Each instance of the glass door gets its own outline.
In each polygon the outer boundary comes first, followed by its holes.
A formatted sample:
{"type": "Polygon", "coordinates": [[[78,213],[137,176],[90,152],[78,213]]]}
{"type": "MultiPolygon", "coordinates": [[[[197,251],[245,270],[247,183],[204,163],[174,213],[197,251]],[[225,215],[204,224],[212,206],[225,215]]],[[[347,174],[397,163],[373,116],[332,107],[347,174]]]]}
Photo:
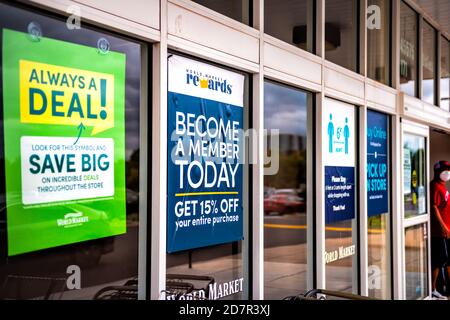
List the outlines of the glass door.
{"type": "Polygon", "coordinates": [[[309,131],[312,112],[312,95],[304,91],[271,81],[266,80],[264,86],[265,91],[264,108],[264,124],[267,131],[265,155],[271,160],[266,166],[273,174],[266,174],[264,178],[264,270],[265,276],[264,289],[265,299],[282,299],[287,296],[294,295],[309,289],[308,281],[310,277],[312,261],[308,258],[309,252],[313,249],[309,240],[311,226],[309,222],[308,197],[309,164],[311,137],[309,131]],[[274,164],[278,160],[278,167],[274,164]]]}
{"type": "Polygon", "coordinates": [[[357,155],[358,131],[357,110],[355,106],[327,98],[323,106],[322,115],[322,144],[324,183],[324,208],[325,214],[324,229],[324,246],[325,252],[324,256],[326,289],[357,294],[358,290],[358,225],[356,212],[357,202],[357,155]]]}
{"type": "Polygon", "coordinates": [[[403,148],[402,159],[403,166],[402,171],[403,182],[402,186],[403,192],[403,265],[404,297],[408,300],[412,300],[423,299],[429,296],[430,289],[429,242],[429,221],[428,188],[429,183],[427,171],[428,165],[428,147],[429,131],[428,127],[420,126],[412,123],[404,122],[402,125],[402,144],[403,148]]]}

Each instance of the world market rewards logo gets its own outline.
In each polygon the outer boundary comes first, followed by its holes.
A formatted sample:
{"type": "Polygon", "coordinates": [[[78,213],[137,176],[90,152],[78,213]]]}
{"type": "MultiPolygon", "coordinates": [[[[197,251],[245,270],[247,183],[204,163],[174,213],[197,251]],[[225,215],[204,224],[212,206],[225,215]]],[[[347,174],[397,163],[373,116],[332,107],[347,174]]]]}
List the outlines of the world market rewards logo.
{"type": "Polygon", "coordinates": [[[211,90],[224,93],[230,95],[232,94],[232,84],[229,83],[229,80],[213,75],[204,73],[194,70],[186,69],[186,84],[191,85],[205,89],[211,90]]]}
{"type": "Polygon", "coordinates": [[[82,212],[77,212],[73,213],[69,213],[65,214],[63,219],[57,219],[57,223],[58,227],[68,228],[80,226],[84,224],[85,223],[89,222],[89,217],[85,216],[84,217],[82,212]]]}

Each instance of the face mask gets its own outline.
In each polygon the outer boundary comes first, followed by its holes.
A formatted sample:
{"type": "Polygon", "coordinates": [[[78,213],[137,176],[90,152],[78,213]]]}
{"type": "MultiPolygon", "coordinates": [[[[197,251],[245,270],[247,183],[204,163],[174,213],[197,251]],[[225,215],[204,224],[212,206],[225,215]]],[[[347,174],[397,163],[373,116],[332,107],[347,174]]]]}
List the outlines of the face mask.
{"type": "Polygon", "coordinates": [[[445,171],[440,174],[440,179],[445,182],[449,181],[450,179],[450,173],[449,171],[445,171]]]}

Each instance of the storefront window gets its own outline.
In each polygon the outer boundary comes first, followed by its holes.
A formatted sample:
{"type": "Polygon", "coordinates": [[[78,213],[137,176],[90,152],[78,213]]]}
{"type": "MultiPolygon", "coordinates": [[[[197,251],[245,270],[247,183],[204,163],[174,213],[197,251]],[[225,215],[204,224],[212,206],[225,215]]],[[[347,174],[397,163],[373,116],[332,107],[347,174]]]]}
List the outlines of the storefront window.
{"type": "Polygon", "coordinates": [[[250,15],[251,13],[250,8],[251,0],[229,0],[225,1],[221,0],[191,0],[222,14],[245,24],[250,25],[250,15]]]}
{"type": "Polygon", "coordinates": [[[424,21],[423,28],[423,46],[422,50],[423,54],[423,67],[422,100],[430,104],[435,104],[436,72],[436,30],[428,23],[424,21]]]}
{"type": "Polygon", "coordinates": [[[244,136],[248,123],[249,102],[248,91],[249,76],[245,74],[175,54],[171,54],[168,61],[168,153],[167,174],[168,178],[167,199],[167,231],[166,288],[164,297],[168,300],[200,300],[249,299],[248,258],[248,207],[249,201],[248,166],[246,162],[244,136]]]}
{"type": "Polygon", "coordinates": [[[315,9],[314,11],[315,0],[307,0],[295,1],[295,2],[287,0],[264,0],[264,29],[266,33],[309,52],[313,52],[314,37],[315,9]]]}
{"type": "Polygon", "coordinates": [[[391,270],[390,230],[391,226],[390,203],[390,151],[389,119],[388,115],[374,111],[368,110],[367,115],[367,199],[368,221],[368,280],[369,296],[375,298],[387,300],[391,298],[391,270]]]}
{"type": "Polygon", "coordinates": [[[450,54],[450,43],[445,37],[441,37],[441,59],[440,82],[440,104],[441,108],[446,109],[444,110],[450,111],[450,54]]]}
{"type": "Polygon", "coordinates": [[[309,247],[307,240],[307,208],[306,204],[307,194],[307,145],[308,107],[311,103],[311,95],[305,92],[266,80],[264,87],[264,125],[267,132],[265,153],[272,159],[278,157],[277,172],[264,177],[264,247],[265,299],[281,299],[307,290],[307,283],[308,269],[307,258],[309,247]],[[278,143],[273,142],[278,139],[278,143]]]}
{"type": "Polygon", "coordinates": [[[358,50],[358,41],[357,37],[358,31],[358,1],[354,0],[327,0],[325,3],[325,53],[326,59],[330,61],[353,71],[357,72],[358,50]]]}
{"type": "Polygon", "coordinates": [[[334,100],[326,99],[323,108],[322,120],[323,126],[322,136],[325,138],[322,142],[322,151],[324,155],[324,169],[325,179],[324,184],[325,192],[324,196],[325,212],[325,237],[326,289],[358,294],[358,227],[356,210],[357,180],[356,160],[357,150],[357,112],[354,106],[334,100]]]}
{"type": "Polygon", "coordinates": [[[426,163],[425,159],[426,155],[426,145],[425,138],[409,134],[404,134],[404,144],[403,148],[404,156],[404,198],[405,218],[426,214],[426,163]]]}
{"type": "Polygon", "coordinates": [[[0,4],[1,82],[0,91],[0,249],[0,299],[99,299],[111,297],[137,299],[138,267],[139,181],[141,44],[84,25],[81,29],[68,29],[66,21],[20,9],[9,5],[0,4]],[[131,287],[130,291],[120,291],[125,286],[131,287]]]}
{"type": "Polygon", "coordinates": [[[415,300],[425,298],[428,294],[428,261],[427,248],[428,244],[427,227],[426,223],[405,229],[405,258],[406,300],[415,300]]]}
{"type": "Polygon", "coordinates": [[[400,83],[401,91],[411,96],[417,96],[417,70],[418,61],[417,57],[418,53],[417,51],[418,33],[418,17],[417,13],[402,1],[401,3],[400,22],[400,83]]]}
{"type": "Polygon", "coordinates": [[[368,77],[387,85],[390,85],[390,57],[391,15],[391,0],[368,0],[367,37],[367,67],[368,77]]]}

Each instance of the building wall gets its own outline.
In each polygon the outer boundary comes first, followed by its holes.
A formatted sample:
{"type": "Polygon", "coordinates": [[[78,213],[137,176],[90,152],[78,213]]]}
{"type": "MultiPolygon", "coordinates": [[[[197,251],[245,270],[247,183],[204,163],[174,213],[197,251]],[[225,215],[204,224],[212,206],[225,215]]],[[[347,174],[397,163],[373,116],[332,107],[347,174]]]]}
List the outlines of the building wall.
{"type": "MultiPolygon", "coordinates": [[[[391,87],[380,84],[366,77],[364,66],[360,75],[324,60],[323,28],[325,0],[317,0],[317,55],[311,54],[281,41],[264,33],[264,8],[262,0],[253,0],[254,27],[247,26],[188,0],[157,0],[137,1],[123,10],[123,1],[109,2],[105,1],[33,0],[24,2],[66,16],[71,5],[81,10],[81,22],[85,21],[146,42],[152,54],[152,74],[148,76],[152,84],[151,101],[141,111],[151,114],[152,123],[146,128],[141,128],[143,136],[150,132],[152,140],[144,142],[142,159],[148,161],[147,174],[150,197],[141,204],[139,275],[140,279],[139,298],[158,299],[165,288],[166,278],[166,213],[167,111],[167,58],[169,49],[249,73],[252,78],[252,116],[253,128],[263,130],[264,98],[263,90],[265,78],[273,80],[312,92],[315,96],[316,118],[321,119],[322,107],[326,97],[356,105],[360,112],[360,137],[365,137],[365,115],[368,108],[392,115],[393,187],[401,184],[401,118],[417,123],[422,127],[433,126],[450,132],[450,114],[415,98],[407,97],[399,92],[397,82],[391,87]],[[146,156],[147,152],[152,154],[151,162],[146,156]],[[151,240],[146,237],[151,233],[151,240]]],[[[253,299],[263,299],[263,255],[263,166],[261,161],[253,167],[252,228],[253,257],[252,284],[253,299]]],[[[405,239],[394,234],[403,234],[402,205],[402,192],[393,189],[393,222],[394,273],[393,284],[394,298],[403,299],[402,251],[405,239]]],[[[325,248],[323,200],[316,200],[316,238],[314,256],[317,267],[309,284],[315,283],[315,287],[323,287],[325,283],[325,266],[323,253],[325,248]]],[[[367,244],[367,225],[365,196],[360,197],[361,254],[360,258],[361,274],[367,275],[367,254],[364,248],[367,244]]],[[[433,152],[444,143],[446,137],[431,133],[430,140],[431,144],[430,163],[436,158],[446,155],[445,151],[433,152]]],[[[323,124],[318,119],[310,131],[316,131],[318,168],[322,164],[321,145],[323,124]]],[[[318,183],[313,195],[320,199],[324,189],[324,174],[319,170],[313,172],[310,166],[309,171],[318,183]]],[[[365,139],[360,139],[359,172],[362,177],[366,174],[365,139]]],[[[393,66],[399,65],[398,56],[399,31],[396,23],[393,34],[393,48],[397,50],[393,57],[393,66]]],[[[365,33],[360,36],[361,51],[360,62],[365,65],[365,33]]],[[[360,279],[361,294],[367,294],[369,281],[365,275],[360,279]]],[[[262,159],[263,142],[261,137],[258,141],[258,158],[262,159]]],[[[141,189],[145,194],[148,187],[143,180],[141,189]]],[[[361,180],[359,189],[366,190],[365,181],[361,180]]],[[[394,17],[398,17],[398,6],[394,6],[394,17]]],[[[366,21],[362,17],[361,22],[364,30],[366,21]]],[[[395,67],[393,78],[398,74],[395,67]]]]}

